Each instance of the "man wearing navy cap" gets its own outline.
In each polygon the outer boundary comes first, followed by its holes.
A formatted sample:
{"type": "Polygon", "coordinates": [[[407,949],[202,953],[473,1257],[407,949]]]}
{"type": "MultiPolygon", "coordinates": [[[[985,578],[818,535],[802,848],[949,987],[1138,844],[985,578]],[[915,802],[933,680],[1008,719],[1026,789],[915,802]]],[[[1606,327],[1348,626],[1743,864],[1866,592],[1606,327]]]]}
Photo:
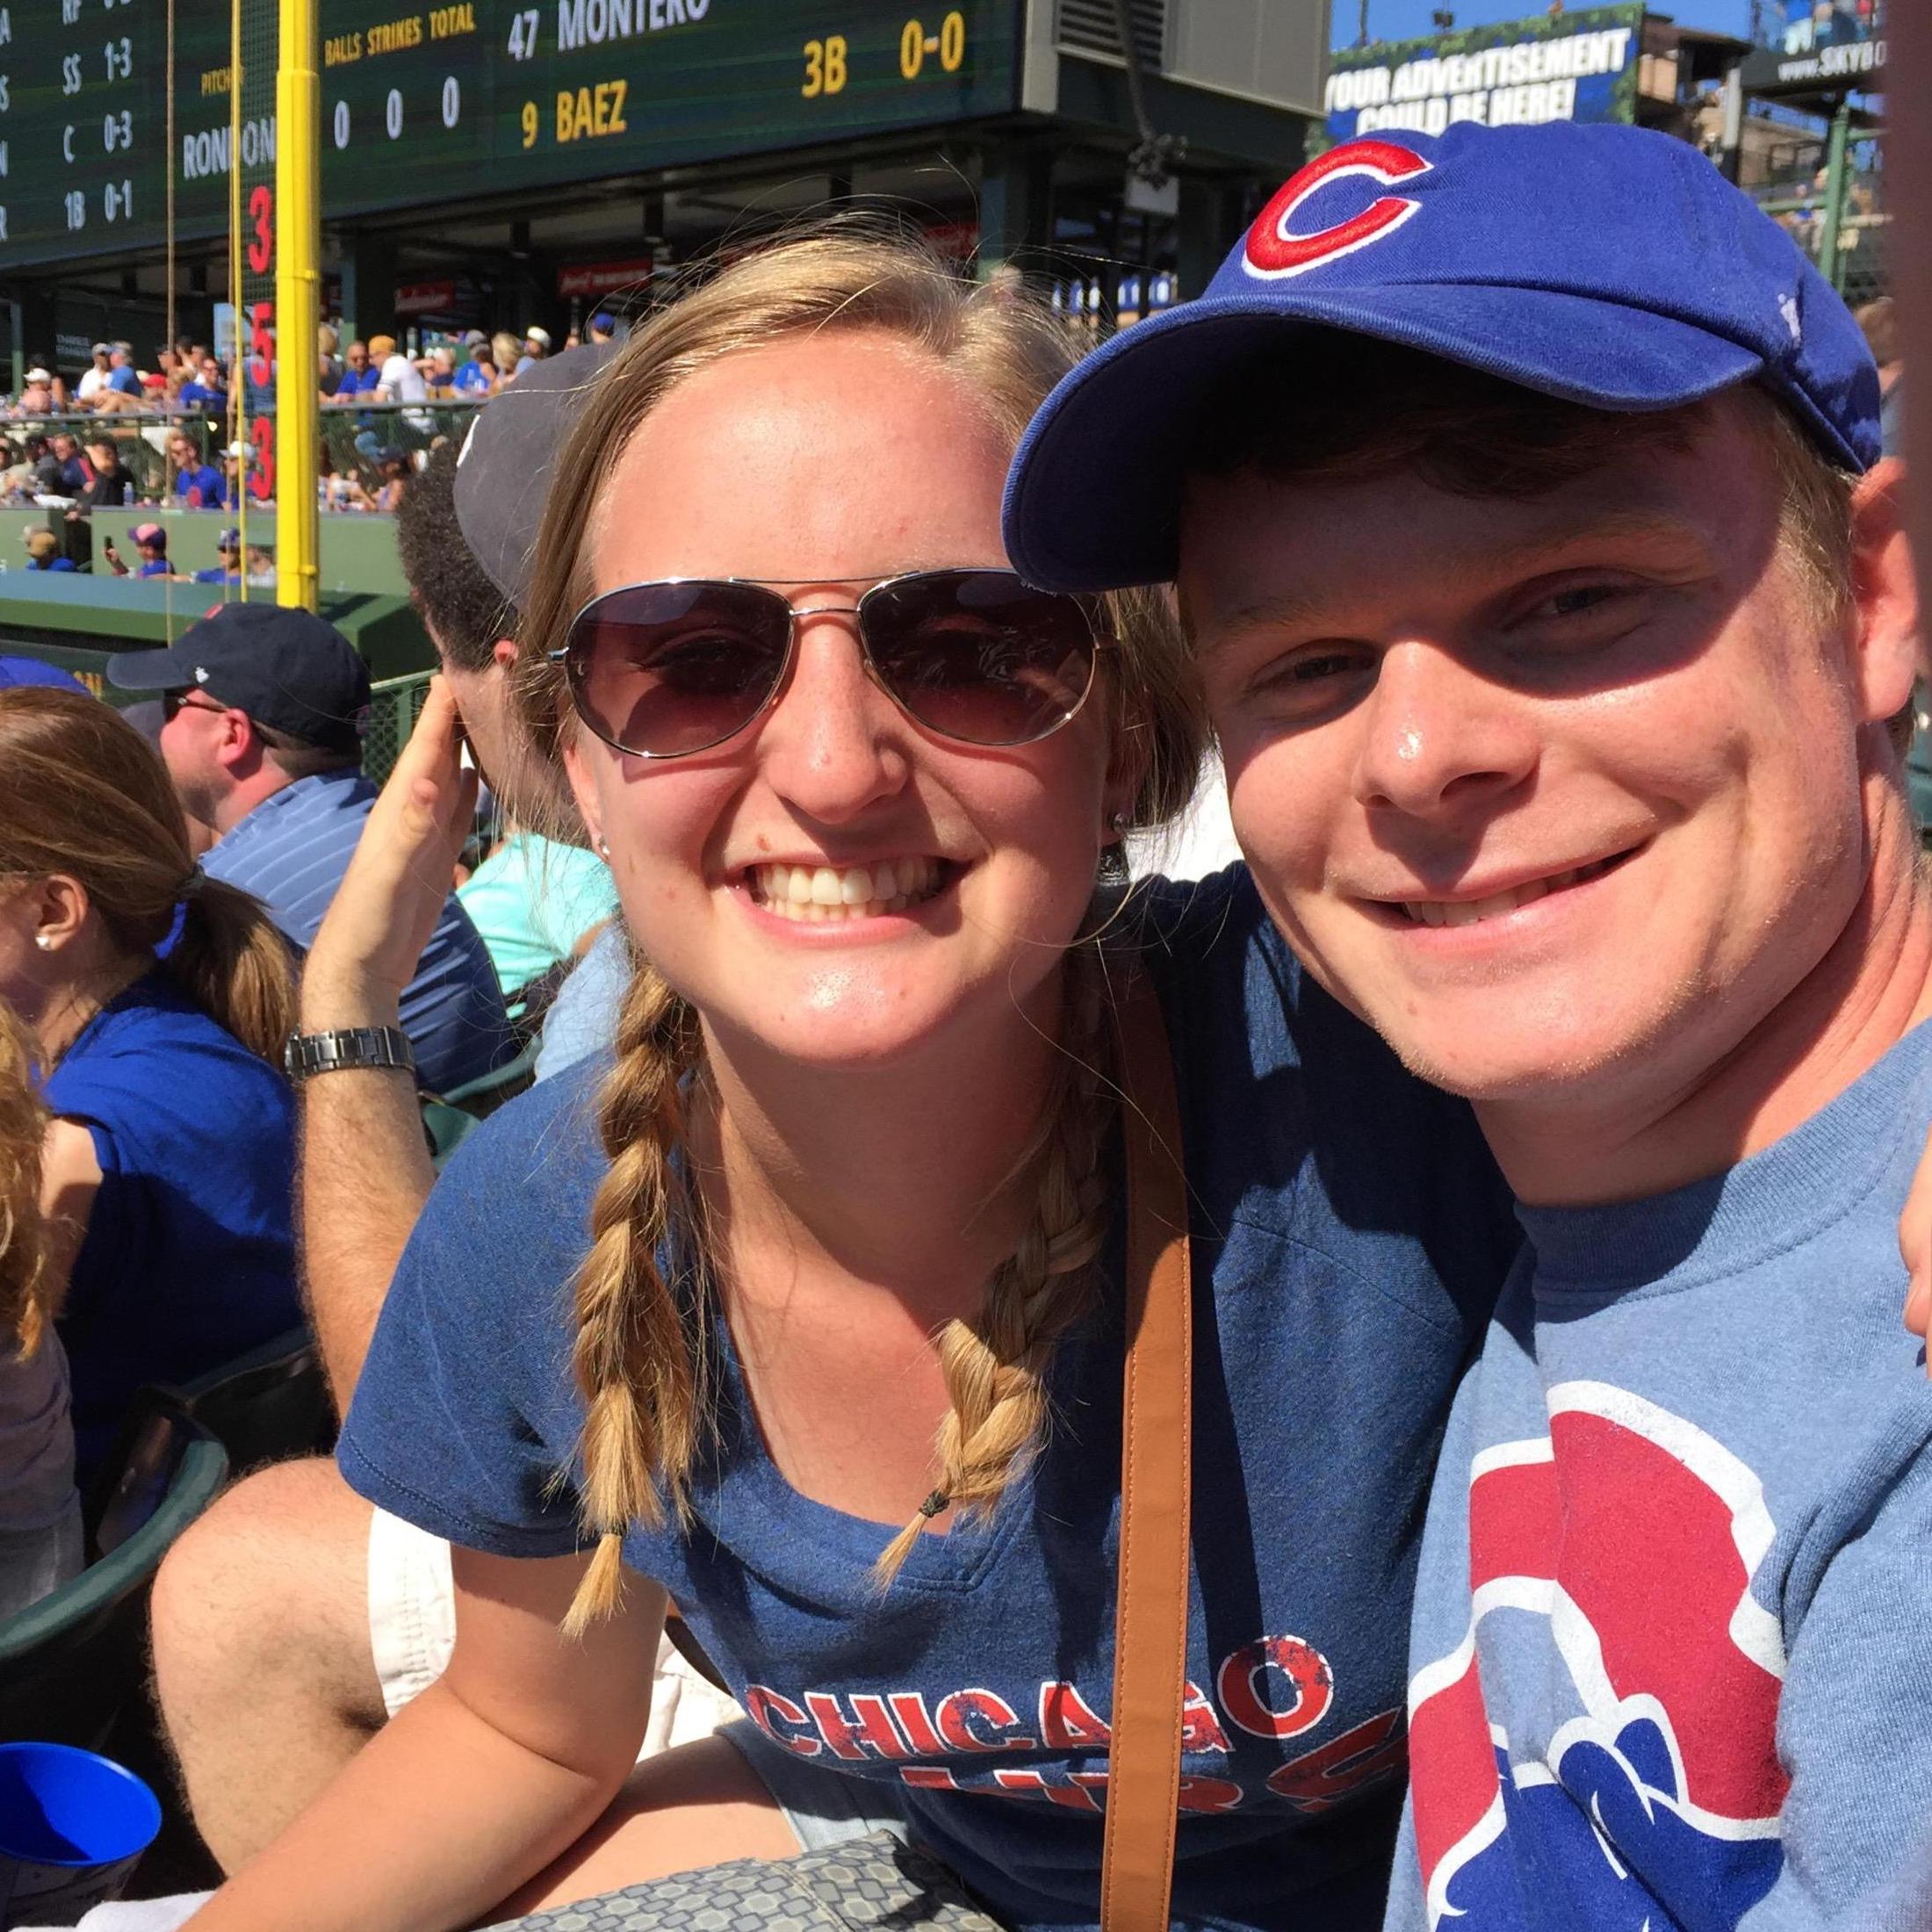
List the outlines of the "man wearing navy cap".
{"type": "MultiPolygon", "coordinates": [[[[106,662],[106,678],[121,689],[161,693],[166,718],[157,741],[194,832],[208,841],[204,869],[261,898],[286,936],[306,949],[342,878],[377,792],[359,768],[371,695],[367,667],[347,639],[321,618],[301,609],[241,602],[221,606],[186,631],[169,650],[119,653],[106,662]]],[[[487,953],[452,893],[402,1003],[402,1021],[422,1085],[441,1092],[482,1076],[515,1055],[515,1044],[487,953]]]]}
{"type": "Polygon", "coordinates": [[[1118,336],[1063,383],[1028,430],[1008,490],[1008,551],[1034,581],[1081,591],[1173,577],[1226,759],[1235,824],[1270,910],[1307,969],[1292,998],[1336,997],[1381,1030],[1413,1071],[1472,1099],[1531,1237],[1451,1417],[1419,1564],[1409,1707],[1411,1791],[1388,1923],[1409,1928],[1924,1926],[1932,1915],[1932,1664],[1921,1634],[1932,1511],[1932,1402],[1917,1341],[1900,1331],[1897,1222],[1932,1101],[1932,918],[1902,773],[1917,616],[1892,465],[1879,460],[1878,378],[1849,314],[1784,235],[1689,147],[1645,131],[1568,126],[1379,137],[1331,149],[1276,194],[1200,299],[1118,336]]]}

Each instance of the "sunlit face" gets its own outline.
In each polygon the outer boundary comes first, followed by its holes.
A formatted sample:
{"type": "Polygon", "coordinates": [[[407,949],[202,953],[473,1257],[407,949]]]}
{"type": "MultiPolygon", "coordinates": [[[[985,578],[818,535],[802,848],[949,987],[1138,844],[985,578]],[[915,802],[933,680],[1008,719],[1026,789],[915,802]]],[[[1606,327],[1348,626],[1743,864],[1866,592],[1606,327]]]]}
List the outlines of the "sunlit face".
{"type": "Polygon", "coordinates": [[[1864,883],[1877,733],[1909,685],[1860,691],[1849,619],[1832,619],[1777,542],[1778,495],[1771,459],[1738,404],[1725,404],[1687,451],[1647,443],[1593,474],[1529,501],[1452,497],[1410,476],[1338,488],[1197,479],[1184,521],[1182,601],[1226,758],[1235,825],[1278,920],[1320,979],[1379,1027],[1417,1072],[1479,1099],[1616,1095],[1618,1080],[1658,1084],[1701,1078],[1810,972],[1846,926],[1864,883]]]}
{"type": "Polygon", "coordinates": [[[781,582],[799,615],[789,682],[755,722],[713,750],[661,762],[628,758],[580,732],[568,755],[573,782],[591,833],[607,840],[625,913],[639,948],[703,1013],[717,1037],[823,1065],[890,1062],[963,1027],[985,1038],[1023,1010],[1040,1019],[1091,896],[1107,813],[1127,802],[1110,783],[1102,704],[1092,703],[1053,737],[1017,749],[979,749],[940,739],[912,724],[865,674],[853,617],[812,611],[845,605],[882,578],[927,567],[1005,567],[998,507],[1010,450],[960,380],[892,337],[853,332],[817,335],[729,357],[681,384],[651,413],[628,444],[603,490],[588,542],[597,592],[664,577],[740,577],[781,582]],[[865,895],[855,912],[827,905],[822,918],[790,918],[774,909],[798,872],[865,895]]]}
{"type": "MultiPolygon", "coordinates": [[[[170,695],[163,700],[163,723],[156,740],[178,797],[190,818],[211,828],[217,823],[220,804],[229,789],[226,768],[219,753],[226,738],[225,715],[227,709],[198,689],[170,695]]],[[[232,568],[237,559],[225,551],[221,560],[232,568]]]]}

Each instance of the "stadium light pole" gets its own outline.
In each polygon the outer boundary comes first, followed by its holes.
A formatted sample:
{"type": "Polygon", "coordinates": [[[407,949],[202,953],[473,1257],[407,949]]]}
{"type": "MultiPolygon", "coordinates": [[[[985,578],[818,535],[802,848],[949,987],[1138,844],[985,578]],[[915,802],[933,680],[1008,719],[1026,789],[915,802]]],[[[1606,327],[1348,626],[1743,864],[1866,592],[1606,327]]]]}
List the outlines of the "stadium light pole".
{"type": "Polygon", "coordinates": [[[320,310],[320,83],[317,64],[317,0],[279,0],[279,54],[277,85],[276,256],[278,473],[277,506],[277,601],[315,611],[319,598],[319,530],[318,496],[319,387],[316,360],[320,310]]]}

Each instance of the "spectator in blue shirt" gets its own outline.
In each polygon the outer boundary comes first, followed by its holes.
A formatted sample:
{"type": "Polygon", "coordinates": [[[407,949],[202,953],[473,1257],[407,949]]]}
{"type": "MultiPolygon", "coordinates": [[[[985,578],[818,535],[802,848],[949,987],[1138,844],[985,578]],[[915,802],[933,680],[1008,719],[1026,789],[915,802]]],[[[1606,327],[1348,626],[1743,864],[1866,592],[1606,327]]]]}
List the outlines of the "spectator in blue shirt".
{"type": "Polygon", "coordinates": [[[464,339],[465,358],[455,371],[454,386],[459,394],[481,398],[492,393],[496,385],[496,370],[489,354],[489,338],[481,330],[470,330],[464,339]]]}
{"type": "Polygon", "coordinates": [[[222,472],[205,461],[194,439],[184,432],[178,432],[169,440],[169,456],[176,474],[172,493],[184,508],[218,508],[226,502],[227,492],[222,472]]]}
{"type": "MultiPolygon", "coordinates": [[[[203,862],[209,874],[262,898],[285,934],[306,949],[347,868],[377,791],[360,769],[361,737],[371,697],[367,668],[342,635],[312,613],[264,603],[231,603],[190,627],[169,650],[120,653],[107,660],[107,680],[120,688],[162,693],[166,717],[158,742],[190,820],[214,840],[203,862]]],[[[441,1093],[484,1076],[515,1056],[515,1045],[489,954],[452,892],[401,1004],[400,1025],[413,1044],[422,1085],[441,1093]]]]}
{"type": "Polygon", "coordinates": [[[193,573],[194,582],[213,584],[240,583],[242,576],[242,544],[239,529],[232,527],[221,530],[216,544],[220,562],[214,566],[193,573]]]}
{"type": "Polygon", "coordinates": [[[76,438],[70,433],[60,430],[52,436],[49,452],[40,466],[40,479],[44,493],[79,498],[88,485],[90,476],[76,438]]]}
{"type": "Polygon", "coordinates": [[[378,386],[379,371],[372,362],[366,343],[358,339],[350,341],[344,353],[344,368],[335,392],[337,398],[350,399],[373,392],[378,386]]]}
{"type": "Polygon", "coordinates": [[[129,1395],[145,1381],[177,1383],[213,1370],[300,1322],[292,1231],[293,1102],[278,1063],[293,1007],[287,948],[256,902],[203,876],[162,764],[133,726],[96,699],[76,690],[0,688],[0,873],[15,886],[0,903],[0,996],[34,1034],[53,1122],[45,1138],[43,1198],[54,1207],[49,1292],[71,1369],[75,1433],[83,1484],[110,1445],[129,1395]]]}
{"type": "Polygon", "coordinates": [[[219,415],[226,413],[228,402],[227,386],[220,364],[211,353],[203,358],[194,377],[183,386],[178,397],[179,403],[185,408],[200,408],[208,414],[219,415]]]}
{"type": "Polygon", "coordinates": [[[39,571],[76,573],[78,567],[72,559],[61,553],[61,540],[52,530],[29,530],[25,537],[29,557],[25,568],[39,571]]]}
{"type": "Polygon", "coordinates": [[[105,386],[118,393],[138,396],[141,392],[140,377],[133,364],[133,352],[131,345],[125,342],[119,342],[112,345],[110,353],[110,369],[105,386]]]}
{"type": "Polygon", "coordinates": [[[147,523],[133,527],[127,533],[136,546],[139,562],[132,573],[119,559],[110,538],[104,546],[104,553],[112,572],[117,578],[132,574],[139,578],[172,577],[175,573],[167,553],[167,533],[165,528],[157,523],[147,523]]]}

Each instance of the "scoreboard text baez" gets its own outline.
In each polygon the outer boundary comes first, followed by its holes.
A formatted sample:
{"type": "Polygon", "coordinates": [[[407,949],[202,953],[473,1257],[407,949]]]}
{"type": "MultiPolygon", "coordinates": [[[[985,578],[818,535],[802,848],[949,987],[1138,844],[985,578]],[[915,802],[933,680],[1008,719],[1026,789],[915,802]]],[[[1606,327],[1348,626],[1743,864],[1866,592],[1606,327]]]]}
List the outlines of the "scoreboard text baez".
{"type": "MultiPolygon", "coordinates": [[[[503,0],[458,0],[400,11],[396,0],[329,0],[321,10],[322,209],[329,219],[786,148],[1004,112],[1016,105],[1018,0],[556,0],[519,8],[503,0]]],[[[204,239],[226,229],[233,143],[228,4],[223,0],[175,0],[174,148],[168,143],[167,0],[0,0],[0,266],[158,244],[164,237],[168,163],[174,168],[177,237],[204,239]]],[[[242,162],[251,172],[273,160],[273,119],[256,115],[239,128],[242,162]]],[[[242,0],[251,23],[275,0],[242,0]]]]}

